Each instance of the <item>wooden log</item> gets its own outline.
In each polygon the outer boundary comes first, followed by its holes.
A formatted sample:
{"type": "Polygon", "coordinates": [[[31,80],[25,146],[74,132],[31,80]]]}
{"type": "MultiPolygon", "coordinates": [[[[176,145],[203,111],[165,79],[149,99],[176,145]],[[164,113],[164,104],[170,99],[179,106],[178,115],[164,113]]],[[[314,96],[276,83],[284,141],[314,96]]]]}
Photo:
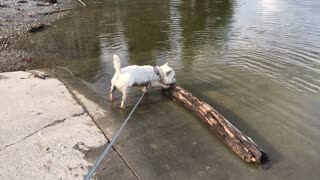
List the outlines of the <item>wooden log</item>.
{"type": "Polygon", "coordinates": [[[173,85],[172,87],[164,91],[167,96],[175,101],[179,102],[186,108],[195,114],[206,124],[207,124],[214,133],[239,156],[246,162],[255,164],[264,167],[269,167],[270,163],[268,155],[260,148],[257,145],[251,138],[247,136],[230,123],[229,121],[216,111],[213,107],[206,103],[200,100],[194,96],[189,92],[179,86],[173,85]]]}

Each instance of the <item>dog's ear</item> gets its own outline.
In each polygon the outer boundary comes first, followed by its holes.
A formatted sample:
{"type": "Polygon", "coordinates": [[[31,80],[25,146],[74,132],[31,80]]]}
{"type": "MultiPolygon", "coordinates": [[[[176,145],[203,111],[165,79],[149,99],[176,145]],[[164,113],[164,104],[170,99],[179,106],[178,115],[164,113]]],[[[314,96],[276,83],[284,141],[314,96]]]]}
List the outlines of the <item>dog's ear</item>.
{"type": "Polygon", "coordinates": [[[164,65],[164,66],[168,66],[168,62],[167,61],[164,65]]]}

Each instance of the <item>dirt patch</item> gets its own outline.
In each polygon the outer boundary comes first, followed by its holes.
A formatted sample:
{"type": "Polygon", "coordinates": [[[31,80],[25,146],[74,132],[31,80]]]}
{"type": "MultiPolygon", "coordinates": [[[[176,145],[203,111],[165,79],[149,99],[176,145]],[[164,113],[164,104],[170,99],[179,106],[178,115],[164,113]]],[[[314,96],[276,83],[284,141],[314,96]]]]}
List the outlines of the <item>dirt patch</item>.
{"type": "Polygon", "coordinates": [[[12,71],[17,70],[21,70],[27,68],[30,63],[30,55],[24,51],[13,47],[31,33],[36,33],[43,30],[47,28],[51,28],[50,23],[60,18],[65,15],[74,7],[80,4],[75,0],[0,0],[0,72],[12,71]]]}

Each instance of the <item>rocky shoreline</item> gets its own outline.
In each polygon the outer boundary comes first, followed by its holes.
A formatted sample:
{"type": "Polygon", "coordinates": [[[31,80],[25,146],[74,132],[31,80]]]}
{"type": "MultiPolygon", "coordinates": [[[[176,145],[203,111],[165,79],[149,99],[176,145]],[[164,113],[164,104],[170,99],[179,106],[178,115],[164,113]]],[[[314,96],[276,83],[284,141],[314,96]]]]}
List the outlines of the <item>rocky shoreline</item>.
{"type": "Polygon", "coordinates": [[[74,6],[83,5],[75,0],[0,0],[0,72],[3,72],[19,70],[23,70],[27,68],[29,63],[32,59],[28,58],[28,53],[16,47],[19,42],[31,33],[34,33],[42,30],[50,26],[50,23],[57,20],[67,14],[74,6]]]}

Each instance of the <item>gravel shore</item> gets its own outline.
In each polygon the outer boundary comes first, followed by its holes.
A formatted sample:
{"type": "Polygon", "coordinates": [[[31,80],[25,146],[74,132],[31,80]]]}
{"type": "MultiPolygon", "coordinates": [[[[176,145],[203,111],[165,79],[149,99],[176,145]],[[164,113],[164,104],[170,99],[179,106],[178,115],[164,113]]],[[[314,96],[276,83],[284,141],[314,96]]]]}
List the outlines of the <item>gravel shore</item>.
{"type": "Polygon", "coordinates": [[[14,48],[19,42],[29,34],[37,32],[42,30],[49,26],[51,22],[57,20],[67,14],[70,10],[76,6],[82,5],[75,0],[0,0],[0,72],[4,72],[18,70],[23,70],[28,67],[28,63],[33,59],[28,58],[28,54],[24,51],[18,48],[14,48]]]}

